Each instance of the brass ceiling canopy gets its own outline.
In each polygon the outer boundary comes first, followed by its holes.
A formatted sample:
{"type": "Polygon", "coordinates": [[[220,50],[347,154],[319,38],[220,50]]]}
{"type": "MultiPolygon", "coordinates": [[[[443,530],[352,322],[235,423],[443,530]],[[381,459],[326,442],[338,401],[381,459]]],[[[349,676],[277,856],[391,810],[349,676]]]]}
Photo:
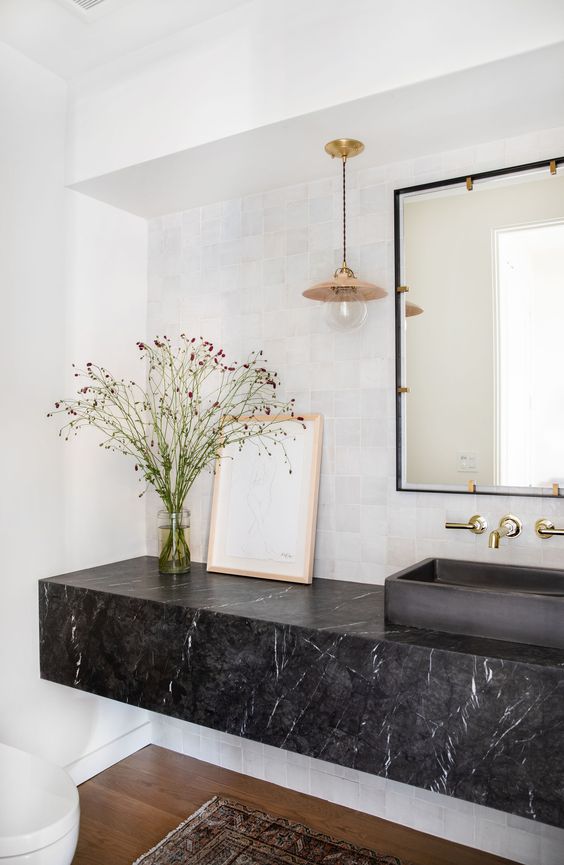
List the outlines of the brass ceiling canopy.
{"type": "Polygon", "coordinates": [[[363,152],[364,148],[364,144],[358,140],[347,138],[341,138],[328,142],[325,146],[325,150],[333,159],[335,157],[348,159],[356,156],[363,152]]]}
{"type": "Polygon", "coordinates": [[[324,150],[333,158],[340,158],[342,163],[343,215],[343,257],[341,267],[336,270],[332,278],[316,284],[302,293],[305,297],[313,300],[339,304],[328,314],[328,322],[338,330],[351,330],[360,327],[366,318],[366,302],[384,297],[388,294],[386,290],[372,283],[358,279],[347,263],[346,258],[346,164],[348,160],[360,154],[364,149],[363,143],[355,139],[341,138],[326,143],[324,150]]]}

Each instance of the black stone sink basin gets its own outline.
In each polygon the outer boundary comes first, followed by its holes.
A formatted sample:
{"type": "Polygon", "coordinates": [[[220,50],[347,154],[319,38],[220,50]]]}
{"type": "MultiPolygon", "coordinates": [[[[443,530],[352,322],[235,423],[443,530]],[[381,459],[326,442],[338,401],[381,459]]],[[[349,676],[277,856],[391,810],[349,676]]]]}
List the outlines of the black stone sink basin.
{"type": "Polygon", "coordinates": [[[505,565],[444,559],[426,559],[387,578],[385,582],[385,616],[387,622],[435,630],[549,647],[564,648],[564,570],[505,565]]]}

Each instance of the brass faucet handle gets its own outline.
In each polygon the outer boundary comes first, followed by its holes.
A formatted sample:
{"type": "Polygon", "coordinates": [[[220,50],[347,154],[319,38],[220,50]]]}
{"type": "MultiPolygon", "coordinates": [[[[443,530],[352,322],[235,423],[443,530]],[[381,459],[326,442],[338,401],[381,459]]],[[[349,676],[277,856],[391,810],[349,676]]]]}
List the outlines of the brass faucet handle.
{"type": "Polygon", "coordinates": [[[555,528],[555,527],[551,520],[544,518],[536,521],[535,526],[535,532],[538,537],[542,539],[548,539],[554,536],[564,536],[564,529],[555,528]]]}
{"type": "Polygon", "coordinates": [[[512,514],[508,514],[501,518],[498,528],[492,531],[489,536],[488,545],[490,549],[498,549],[501,538],[513,538],[519,536],[522,530],[522,523],[519,518],[512,514]]]}
{"type": "Polygon", "coordinates": [[[449,522],[445,522],[445,529],[456,529],[469,530],[476,534],[483,534],[487,529],[488,525],[486,519],[480,515],[472,515],[467,523],[449,522]]]}
{"type": "Polygon", "coordinates": [[[522,530],[522,523],[519,518],[512,514],[508,514],[501,518],[498,529],[506,529],[504,536],[508,538],[513,538],[519,536],[522,530]]]}

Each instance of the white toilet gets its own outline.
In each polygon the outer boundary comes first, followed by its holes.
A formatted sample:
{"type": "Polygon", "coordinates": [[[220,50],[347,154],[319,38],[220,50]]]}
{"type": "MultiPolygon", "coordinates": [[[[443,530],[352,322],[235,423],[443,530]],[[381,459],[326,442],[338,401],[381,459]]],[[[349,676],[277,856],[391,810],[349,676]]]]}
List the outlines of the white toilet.
{"type": "Polygon", "coordinates": [[[71,865],[78,839],[80,813],[78,792],[74,783],[64,770],[28,753],[0,743],[0,865],[71,865]]]}

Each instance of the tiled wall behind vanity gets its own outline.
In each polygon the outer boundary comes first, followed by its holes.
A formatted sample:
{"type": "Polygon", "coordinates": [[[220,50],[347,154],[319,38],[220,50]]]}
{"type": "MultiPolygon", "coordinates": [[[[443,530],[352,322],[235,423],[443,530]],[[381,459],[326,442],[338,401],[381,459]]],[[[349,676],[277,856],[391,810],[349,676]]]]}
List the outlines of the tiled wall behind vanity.
{"type": "MultiPolygon", "coordinates": [[[[429,555],[564,566],[564,540],[540,541],[533,533],[534,520],[542,515],[564,523],[564,502],[560,500],[409,493],[395,491],[393,190],[397,187],[564,155],[564,127],[534,134],[376,168],[368,168],[370,152],[350,164],[348,172],[348,213],[349,263],[358,274],[389,289],[388,298],[370,304],[367,325],[358,333],[337,335],[326,328],[320,305],[302,298],[302,289],[324,278],[340,263],[341,190],[338,166],[328,162],[328,178],[153,219],[150,223],[148,335],[188,333],[215,341],[238,360],[255,348],[263,348],[268,361],[279,372],[287,396],[295,396],[300,410],[322,412],[325,422],[315,576],[381,584],[388,573],[429,555]],[[495,526],[501,516],[512,511],[524,521],[524,534],[493,551],[487,548],[487,537],[444,530],[445,519],[462,520],[479,511],[495,526]]],[[[281,752],[268,759],[284,763],[276,782],[311,792],[534,865],[561,865],[564,848],[564,833],[388,781],[370,786],[353,772],[281,752]]],[[[268,775],[263,750],[258,758],[249,743],[164,719],[155,721],[162,743],[261,776],[268,775]]],[[[205,476],[198,481],[188,501],[192,514],[192,547],[194,560],[206,560],[212,478],[205,476]]],[[[156,501],[149,499],[149,544],[153,550],[156,501]]]]}

